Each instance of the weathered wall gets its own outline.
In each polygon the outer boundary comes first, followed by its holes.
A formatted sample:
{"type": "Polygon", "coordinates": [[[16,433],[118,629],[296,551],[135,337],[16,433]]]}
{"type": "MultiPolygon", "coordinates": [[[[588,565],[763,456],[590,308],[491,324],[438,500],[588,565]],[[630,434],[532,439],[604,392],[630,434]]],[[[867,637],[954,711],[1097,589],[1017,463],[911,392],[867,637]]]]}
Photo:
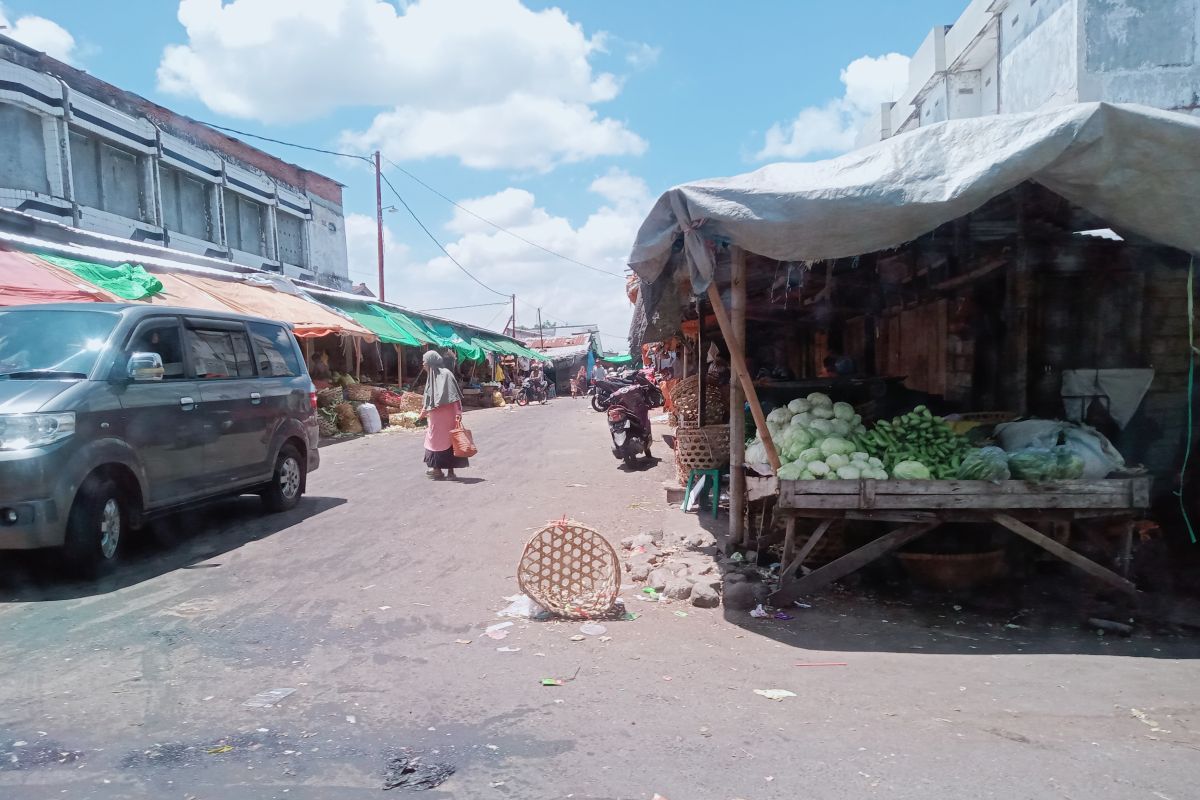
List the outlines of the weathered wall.
{"type": "Polygon", "coordinates": [[[1200,110],[1200,0],[1084,0],[1082,31],[1085,53],[1081,61],[1080,101],[1132,102],[1197,114],[1200,110]]]}
{"type": "Polygon", "coordinates": [[[1016,113],[1076,102],[1078,94],[1078,0],[1041,0],[1032,6],[1023,1],[1011,4],[1000,14],[1000,113],[1016,113]]]}
{"type": "Polygon", "coordinates": [[[348,254],[344,219],[339,205],[335,206],[326,202],[317,195],[309,195],[312,202],[312,219],[308,224],[311,269],[318,273],[332,274],[347,278],[348,272],[348,254]]]}

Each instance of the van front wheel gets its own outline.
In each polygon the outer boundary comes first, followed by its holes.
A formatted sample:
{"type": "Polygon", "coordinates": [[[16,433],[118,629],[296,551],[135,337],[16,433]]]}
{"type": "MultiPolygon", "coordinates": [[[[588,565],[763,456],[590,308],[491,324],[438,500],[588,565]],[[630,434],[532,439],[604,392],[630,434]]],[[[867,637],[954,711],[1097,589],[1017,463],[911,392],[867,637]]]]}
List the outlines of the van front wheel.
{"type": "Polygon", "coordinates": [[[271,483],[262,493],[263,504],[268,511],[275,513],[287,511],[295,507],[299,501],[304,489],[304,471],[303,460],[294,445],[287,444],[282,447],[278,456],[271,483]]]}
{"type": "Polygon", "coordinates": [[[128,531],[129,511],[126,499],[115,481],[94,474],[85,480],[76,497],[69,514],[63,551],[69,566],[77,573],[93,575],[103,571],[115,563],[119,554],[124,534],[128,531]]]}

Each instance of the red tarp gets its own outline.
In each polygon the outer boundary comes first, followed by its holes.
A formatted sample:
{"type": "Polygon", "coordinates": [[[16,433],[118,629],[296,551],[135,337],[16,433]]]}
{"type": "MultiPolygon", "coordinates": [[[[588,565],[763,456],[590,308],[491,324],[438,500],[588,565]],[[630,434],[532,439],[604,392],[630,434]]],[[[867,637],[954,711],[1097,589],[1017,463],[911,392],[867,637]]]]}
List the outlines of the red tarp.
{"type": "Polygon", "coordinates": [[[0,248],[0,306],[70,302],[110,302],[116,299],[102,290],[78,278],[66,270],[61,269],[25,253],[0,248]]]}

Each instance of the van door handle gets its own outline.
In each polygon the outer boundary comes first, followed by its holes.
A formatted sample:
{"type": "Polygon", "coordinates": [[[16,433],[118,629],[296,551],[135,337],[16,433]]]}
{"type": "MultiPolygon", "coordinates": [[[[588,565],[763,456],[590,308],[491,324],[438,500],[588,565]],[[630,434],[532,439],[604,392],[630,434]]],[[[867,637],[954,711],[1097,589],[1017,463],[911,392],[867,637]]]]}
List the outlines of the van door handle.
{"type": "Polygon", "coordinates": [[[179,400],[181,408],[185,411],[189,411],[194,409],[195,405],[193,398],[189,397],[183,397],[179,400]]]}
{"type": "Polygon", "coordinates": [[[252,404],[257,405],[261,404],[261,394],[258,392],[250,392],[250,400],[252,404]]]}

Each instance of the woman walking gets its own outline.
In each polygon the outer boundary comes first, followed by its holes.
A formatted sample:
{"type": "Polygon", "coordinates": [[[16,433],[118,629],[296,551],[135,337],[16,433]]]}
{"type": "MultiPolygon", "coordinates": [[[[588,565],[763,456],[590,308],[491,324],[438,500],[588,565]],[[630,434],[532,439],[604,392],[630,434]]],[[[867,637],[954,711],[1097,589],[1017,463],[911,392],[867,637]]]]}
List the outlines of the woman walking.
{"type": "Polygon", "coordinates": [[[468,458],[454,455],[451,437],[451,432],[462,415],[461,393],[457,380],[453,373],[445,364],[441,355],[432,350],[424,354],[423,360],[427,373],[422,416],[428,419],[428,428],[424,443],[425,451],[424,460],[428,468],[427,475],[434,480],[456,479],[455,469],[469,467],[468,458]]]}
{"type": "Polygon", "coordinates": [[[586,392],[587,387],[586,368],[581,365],[577,373],[571,380],[571,389],[573,398],[578,397],[580,392],[586,392]]]}

